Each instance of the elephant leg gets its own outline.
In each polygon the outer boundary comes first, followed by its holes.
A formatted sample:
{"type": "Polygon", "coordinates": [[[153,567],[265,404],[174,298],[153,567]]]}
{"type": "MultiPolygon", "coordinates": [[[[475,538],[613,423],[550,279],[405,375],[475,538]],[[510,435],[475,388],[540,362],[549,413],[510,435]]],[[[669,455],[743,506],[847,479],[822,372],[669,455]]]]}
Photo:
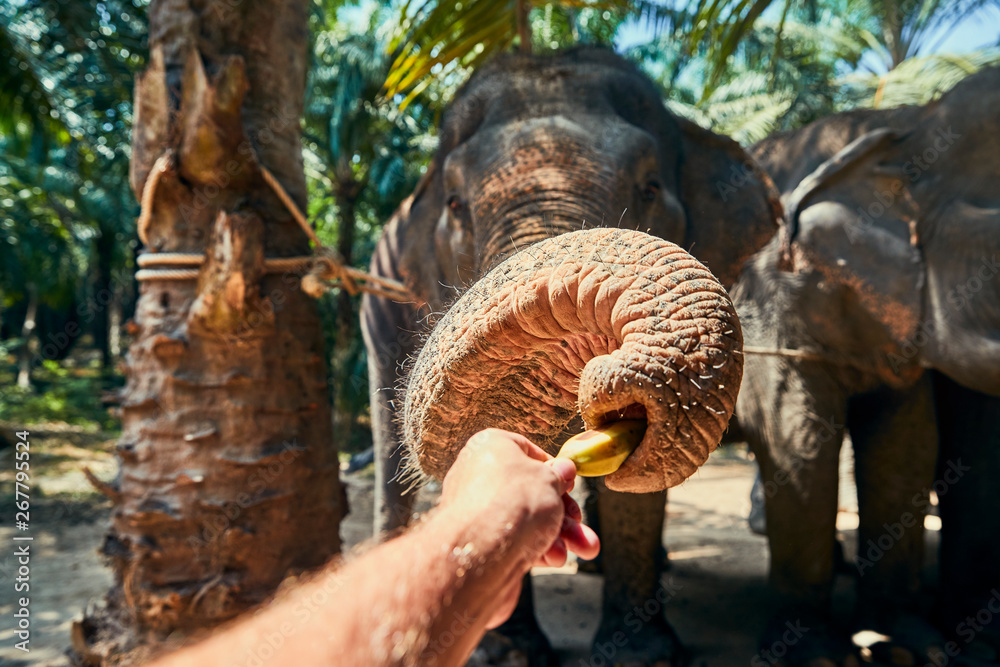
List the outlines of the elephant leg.
{"type": "MultiPolygon", "coordinates": [[[[398,380],[399,363],[395,356],[385,355],[382,359],[373,351],[374,343],[369,345],[369,364],[370,404],[375,467],[373,530],[376,539],[383,540],[397,533],[409,524],[417,492],[415,484],[406,481],[405,454],[397,415],[401,406],[401,400],[395,390],[398,380]]],[[[408,348],[398,346],[392,349],[400,355],[405,354],[408,348]]]]}
{"type": "Polygon", "coordinates": [[[834,371],[815,363],[791,365],[779,359],[748,359],[744,384],[737,408],[741,424],[759,463],[765,499],[766,523],[770,553],[770,581],[779,598],[779,609],[767,624],[760,639],[761,657],[765,662],[777,656],[790,665],[809,663],[815,657],[850,664],[853,658],[847,638],[835,632],[829,624],[830,599],[835,569],[839,453],[845,428],[847,396],[834,371]]]}
{"type": "Polygon", "coordinates": [[[781,413],[772,425],[775,441],[763,447],[755,446],[760,464],[766,502],[766,522],[771,556],[770,577],[773,586],[788,604],[812,610],[823,616],[828,612],[834,567],[833,556],[835,548],[839,452],[843,437],[845,413],[843,406],[837,405],[822,413],[799,404],[797,397],[787,397],[781,413]]]}
{"type": "Polygon", "coordinates": [[[523,665],[527,667],[557,667],[559,663],[558,658],[540,627],[534,612],[532,580],[530,573],[524,576],[520,598],[510,618],[496,629],[487,633],[468,661],[465,667],[481,667],[515,665],[523,665]]]}
{"type": "Polygon", "coordinates": [[[996,484],[1000,476],[1000,397],[990,396],[961,386],[943,375],[934,374],[941,444],[937,478],[932,486],[939,498],[942,526],[940,557],[941,591],[939,622],[941,629],[960,647],[967,649],[976,644],[975,652],[989,651],[993,662],[1000,662],[1000,493],[996,484]]]}
{"type": "MultiPolygon", "coordinates": [[[[584,523],[595,531],[596,535],[601,536],[600,521],[598,507],[598,479],[590,477],[578,478],[578,488],[580,488],[579,483],[582,483],[583,500],[581,507],[584,523]]],[[[597,557],[590,561],[578,560],[578,571],[590,574],[603,574],[603,557],[600,552],[597,557]]]]}
{"type": "Polygon", "coordinates": [[[409,524],[418,490],[402,482],[404,467],[404,451],[397,439],[387,439],[380,442],[376,441],[375,460],[374,509],[375,533],[382,540],[397,533],[409,524]]]}
{"type": "Polygon", "coordinates": [[[602,545],[604,576],[602,619],[592,647],[594,660],[601,659],[607,664],[631,663],[640,664],[679,664],[682,657],[682,647],[673,630],[664,618],[665,607],[674,594],[669,585],[661,587],[660,578],[662,554],[661,549],[665,518],[666,492],[642,494],[612,492],[600,481],[598,495],[600,524],[603,532],[602,545]]]}
{"type": "Polygon", "coordinates": [[[924,520],[928,506],[927,491],[933,482],[938,446],[932,381],[925,374],[914,386],[902,391],[885,388],[853,398],[849,404],[848,423],[855,455],[855,471],[860,519],[856,571],[858,577],[857,628],[874,630],[891,637],[890,641],[873,648],[875,652],[893,652],[898,660],[902,650],[908,651],[921,663],[928,661],[931,649],[943,646],[942,637],[916,613],[924,551],[924,520]]]}
{"type": "Polygon", "coordinates": [[[765,494],[764,485],[759,465],[757,467],[755,478],[750,495],[751,508],[748,517],[748,524],[751,532],[760,535],[767,535],[765,500],[765,494]]]}

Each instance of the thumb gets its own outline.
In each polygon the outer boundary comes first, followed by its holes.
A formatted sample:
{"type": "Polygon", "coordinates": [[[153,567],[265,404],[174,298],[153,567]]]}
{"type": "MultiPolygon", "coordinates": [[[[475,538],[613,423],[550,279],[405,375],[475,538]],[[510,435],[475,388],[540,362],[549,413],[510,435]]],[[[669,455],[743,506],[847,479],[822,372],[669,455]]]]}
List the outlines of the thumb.
{"type": "Polygon", "coordinates": [[[559,482],[559,490],[560,494],[568,493],[574,488],[576,477],[576,467],[574,463],[567,459],[553,458],[544,463],[548,466],[555,472],[559,482]]]}

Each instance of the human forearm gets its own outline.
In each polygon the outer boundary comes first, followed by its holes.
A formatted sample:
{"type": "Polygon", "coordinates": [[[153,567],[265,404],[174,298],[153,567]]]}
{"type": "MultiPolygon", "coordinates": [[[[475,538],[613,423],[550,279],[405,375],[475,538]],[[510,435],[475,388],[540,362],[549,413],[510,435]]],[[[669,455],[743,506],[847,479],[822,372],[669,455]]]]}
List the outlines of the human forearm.
{"type": "Polygon", "coordinates": [[[366,555],[363,559],[349,565],[338,575],[343,578],[342,599],[369,601],[363,615],[341,608],[329,611],[346,626],[354,626],[347,636],[354,639],[343,664],[388,665],[460,665],[480,640],[509,580],[522,576],[527,567],[511,549],[505,536],[483,530],[454,511],[441,508],[422,525],[366,555]]]}
{"type": "Polygon", "coordinates": [[[428,520],[406,533],[340,568],[326,570],[257,613],[200,644],[167,657],[156,667],[185,667],[190,664],[247,665],[458,665],[465,661],[486,630],[508,618],[516,603],[522,578],[532,564],[562,565],[568,549],[592,559],[600,549],[596,534],[580,525],[580,509],[568,495],[573,486],[576,469],[569,460],[553,459],[521,435],[489,429],[470,439],[445,479],[440,504],[428,520]]]}
{"type": "Polygon", "coordinates": [[[458,665],[472,652],[511,577],[519,577],[525,565],[509,550],[505,536],[487,533],[455,513],[441,508],[420,526],[341,567],[324,571],[263,611],[205,642],[170,655],[156,667],[170,667],[194,664],[246,664],[251,656],[263,653],[247,646],[269,647],[267,665],[330,664],[355,665],[458,665]],[[278,647],[266,639],[277,633],[283,636],[278,647]]]}

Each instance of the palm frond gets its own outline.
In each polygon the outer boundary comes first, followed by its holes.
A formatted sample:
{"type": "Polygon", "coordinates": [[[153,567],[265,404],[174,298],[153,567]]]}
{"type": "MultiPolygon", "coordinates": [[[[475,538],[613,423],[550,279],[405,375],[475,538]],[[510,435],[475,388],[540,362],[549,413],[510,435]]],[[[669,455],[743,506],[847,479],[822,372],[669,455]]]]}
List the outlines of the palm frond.
{"type": "Polygon", "coordinates": [[[840,79],[845,86],[850,106],[866,108],[885,108],[906,105],[925,104],[941,95],[967,76],[985,67],[1000,64],[1000,48],[988,48],[966,54],[937,54],[906,59],[893,69],[882,75],[863,72],[855,72],[840,79]]]}
{"type": "Polygon", "coordinates": [[[498,53],[509,50],[518,38],[518,15],[523,12],[529,17],[528,26],[537,25],[547,32],[539,46],[560,48],[567,41],[566,36],[579,29],[578,16],[585,15],[589,21],[596,16],[595,12],[619,22],[634,10],[627,0],[465,0],[453,3],[445,3],[434,0],[408,0],[402,7],[398,21],[400,33],[388,46],[393,58],[383,85],[384,94],[390,98],[400,94],[406,94],[401,107],[408,105],[429,75],[445,76],[460,67],[473,68],[498,53]],[[571,12],[579,12],[575,18],[571,12]]]}

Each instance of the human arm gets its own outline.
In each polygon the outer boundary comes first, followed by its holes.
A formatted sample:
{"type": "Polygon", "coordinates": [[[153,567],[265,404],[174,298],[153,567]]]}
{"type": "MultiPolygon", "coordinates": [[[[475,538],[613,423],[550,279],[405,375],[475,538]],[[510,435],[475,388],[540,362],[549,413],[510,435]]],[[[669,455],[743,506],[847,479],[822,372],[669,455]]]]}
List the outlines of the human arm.
{"type": "Polygon", "coordinates": [[[576,475],[572,462],[552,459],[520,435],[490,429],[472,437],[445,478],[440,504],[428,519],[410,531],[338,569],[326,570],[268,608],[199,644],[167,657],[157,667],[170,667],[193,664],[249,664],[251,656],[265,664],[461,665],[487,630],[506,620],[516,603],[522,577],[537,561],[556,566],[565,561],[567,548],[591,559],[599,550],[595,534],[579,524],[580,510],[568,496],[576,475]]]}

